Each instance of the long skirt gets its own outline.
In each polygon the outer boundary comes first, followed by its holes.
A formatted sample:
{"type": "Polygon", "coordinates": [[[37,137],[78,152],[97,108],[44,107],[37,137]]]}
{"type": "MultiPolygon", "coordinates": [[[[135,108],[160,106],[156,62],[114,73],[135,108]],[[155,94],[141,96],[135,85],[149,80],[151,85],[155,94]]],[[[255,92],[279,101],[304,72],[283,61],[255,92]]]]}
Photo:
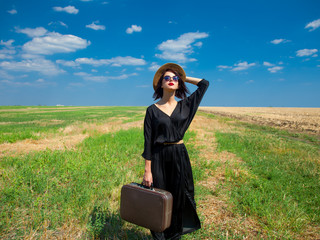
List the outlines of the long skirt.
{"type": "Polygon", "coordinates": [[[169,144],[167,145],[157,145],[154,149],[152,158],[151,169],[153,177],[153,183],[154,187],[169,191],[173,196],[173,206],[171,226],[163,232],[166,239],[172,238],[176,238],[184,234],[192,232],[201,228],[200,221],[196,212],[196,206],[194,198],[194,185],[190,160],[186,148],[184,144],[169,144]]]}

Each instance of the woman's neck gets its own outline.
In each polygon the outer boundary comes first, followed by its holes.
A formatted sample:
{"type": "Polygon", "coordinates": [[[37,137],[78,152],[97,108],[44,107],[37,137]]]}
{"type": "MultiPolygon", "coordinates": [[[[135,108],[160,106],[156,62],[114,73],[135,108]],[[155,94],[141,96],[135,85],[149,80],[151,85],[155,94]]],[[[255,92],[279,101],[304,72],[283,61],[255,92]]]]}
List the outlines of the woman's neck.
{"type": "Polygon", "coordinates": [[[162,104],[168,103],[170,104],[174,104],[176,103],[175,96],[175,91],[165,91],[164,90],[163,95],[160,101],[158,102],[162,104]]]}

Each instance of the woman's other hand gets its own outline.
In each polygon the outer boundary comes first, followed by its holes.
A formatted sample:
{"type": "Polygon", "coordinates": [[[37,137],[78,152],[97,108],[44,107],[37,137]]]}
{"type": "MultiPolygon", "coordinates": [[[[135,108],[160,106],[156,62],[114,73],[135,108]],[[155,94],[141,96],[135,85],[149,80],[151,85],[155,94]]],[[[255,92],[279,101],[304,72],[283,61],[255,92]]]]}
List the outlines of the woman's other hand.
{"type": "Polygon", "coordinates": [[[145,160],[145,172],[143,178],[143,185],[150,187],[153,182],[153,179],[151,169],[151,161],[149,160],[145,160]]]}
{"type": "Polygon", "coordinates": [[[150,187],[153,182],[153,179],[151,171],[145,171],[143,179],[143,185],[150,187]]]}

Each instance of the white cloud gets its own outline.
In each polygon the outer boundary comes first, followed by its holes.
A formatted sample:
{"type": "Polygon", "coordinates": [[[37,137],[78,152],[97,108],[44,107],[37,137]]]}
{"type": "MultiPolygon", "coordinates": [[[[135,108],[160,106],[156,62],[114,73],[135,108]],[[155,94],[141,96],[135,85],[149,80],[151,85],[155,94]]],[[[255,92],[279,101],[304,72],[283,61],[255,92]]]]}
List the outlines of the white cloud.
{"type": "Polygon", "coordinates": [[[134,32],[141,32],[142,31],[142,27],[140,26],[135,25],[131,25],[131,27],[126,29],[126,33],[128,34],[132,34],[134,32]]]}
{"type": "Polygon", "coordinates": [[[283,39],[275,39],[271,41],[271,43],[276,44],[284,43],[289,42],[289,40],[283,39]]]}
{"type": "Polygon", "coordinates": [[[31,54],[40,54],[49,55],[57,53],[62,53],[75,52],[76,50],[83,49],[90,45],[90,41],[81,38],[73,35],[63,35],[59,33],[53,32],[43,37],[37,37],[26,43],[22,47],[25,52],[31,54]]]}
{"type": "Polygon", "coordinates": [[[15,9],[11,9],[13,10],[8,10],[7,12],[13,15],[16,14],[17,14],[17,10],[15,9]]]}
{"type": "Polygon", "coordinates": [[[109,59],[103,59],[83,58],[79,58],[75,60],[77,63],[82,64],[87,64],[95,66],[109,65],[116,66],[129,65],[134,66],[145,65],[146,63],[144,59],[135,58],[130,56],[122,57],[120,56],[109,59]]]}
{"type": "Polygon", "coordinates": [[[181,63],[189,62],[193,62],[197,60],[194,58],[188,58],[186,55],[186,53],[177,53],[166,51],[161,54],[156,54],[155,56],[159,58],[171,61],[175,61],[181,63]]]}
{"type": "Polygon", "coordinates": [[[54,10],[58,12],[66,12],[70,14],[76,14],[80,11],[73,6],[70,6],[70,5],[66,7],[53,7],[54,10]]]}
{"type": "Polygon", "coordinates": [[[110,64],[115,67],[119,67],[123,65],[136,66],[146,65],[146,61],[144,59],[127,56],[128,57],[116,57],[109,59],[110,64]]]}
{"type": "Polygon", "coordinates": [[[109,63],[110,62],[106,59],[101,59],[85,58],[78,58],[74,61],[78,64],[86,64],[96,66],[108,65],[109,63]]]}
{"type": "Polygon", "coordinates": [[[6,80],[1,80],[0,83],[9,85],[17,87],[30,86],[31,86],[33,85],[29,82],[18,82],[6,80]]]}
{"type": "Polygon", "coordinates": [[[123,75],[109,77],[109,79],[119,80],[126,79],[132,76],[136,76],[139,74],[135,73],[130,73],[132,74],[121,74],[123,75]]]}
{"type": "Polygon", "coordinates": [[[145,65],[146,63],[144,59],[135,58],[130,56],[122,57],[118,56],[118,57],[111,58],[110,61],[111,65],[114,66],[130,65],[133,66],[145,65]]]}
{"type": "Polygon", "coordinates": [[[233,68],[231,66],[221,65],[217,66],[218,69],[219,67],[219,71],[222,71],[224,69],[228,69],[233,68]]]}
{"type": "Polygon", "coordinates": [[[156,63],[156,62],[152,62],[150,67],[148,68],[149,70],[155,72],[153,71],[157,71],[160,67],[161,66],[156,63]]]}
{"type": "Polygon", "coordinates": [[[46,81],[43,79],[39,79],[31,82],[26,81],[22,82],[16,81],[12,81],[4,80],[0,81],[0,83],[2,83],[15,87],[23,87],[27,86],[32,87],[43,87],[51,85],[55,85],[55,83],[54,82],[50,82],[46,81]]]}
{"type": "Polygon", "coordinates": [[[108,77],[106,76],[88,76],[83,78],[88,81],[99,82],[104,82],[108,81],[108,77]]]}
{"type": "MultiPolygon", "coordinates": [[[[246,61],[242,62],[240,62],[233,65],[234,66],[220,65],[216,67],[220,69],[218,70],[221,71],[225,69],[230,69],[230,71],[240,71],[247,70],[247,69],[256,65],[256,63],[250,63],[250,64],[246,61]]],[[[270,63],[266,62],[264,63],[268,64],[270,63]]]]}
{"type": "Polygon", "coordinates": [[[146,63],[144,59],[135,58],[130,56],[122,57],[120,56],[109,59],[104,59],[84,58],[78,58],[74,61],[56,60],[57,63],[65,66],[74,67],[80,66],[81,64],[85,64],[94,66],[96,67],[109,65],[118,67],[121,66],[125,65],[130,66],[138,66],[145,65],[146,63]]]}
{"type": "Polygon", "coordinates": [[[245,82],[247,83],[245,84],[250,84],[254,83],[254,80],[250,80],[245,82]]]}
{"type": "Polygon", "coordinates": [[[49,26],[54,25],[60,25],[64,27],[68,28],[68,25],[61,21],[52,22],[54,21],[51,22],[48,24],[49,26]]]}
{"type": "Polygon", "coordinates": [[[273,66],[275,67],[268,68],[268,71],[272,73],[275,73],[283,69],[283,67],[279,66],[273,66]]]}
{"type": "Polygon", "coordinates": [[[198,42],[194,44],[194,46],[201,47],[202,47],[203,43],[202,42],[198,42]]]}
{"type": "Polygon", "coordinates": [[[52,62],[48,60],[41,58],[36,58],[38,59],[33,59],[23,60],[19,62],[15,61],[4,61],[0,63],[0,67],[8,71],[24,71],[29,72],[33,71],[41,73],[45,75],[56,75],[63,72],[62,70],[58,69],[56,65],[52,62]]]}
{"type": "Polygon", "coordinates": [[[296,56],[300,57],[313,55],[314,54],[318,52],[318,50],[316,49],[302,49],[297,51],[296,52],[296,56]]]}
{"type": "Polygon", "coordinates": [[[11,39],[7,41],[6,42],[2,40],[1,39],[0,45],[3,45],[7,47],[11,47],[13,42],[15,41],[12,39],[11,39]]]}
{"type": "Polygon", "coordinates": [[[75,73],[74,74],[74,75],[83,77],[90,76],[92,75],[85,72],[77,72],[75,73]]]}
{"type": "Polygon", "coordinates": [[[208,38],[209,34],[202,32],[191,32],[183,34],[177,39],[173,40],[171,39],[164,42],[163,42],[157,46],[158,49],[162,51],[162,53],[160,54],[156,54],[156,57],[163,59],[175,61],[182,63],[187,62],[196,61],[196,59],[194,58],[188,58],[188,55],[192,54],[194,52],[193,50],[193,46],[198,46],[200,45],[195,42],[199,39],[208,38]]]}
{"type": "Polygon", "coordinates": [[[26,28],[24,29],[16,28],[16,32],[19,33],[23,33],[27,35],[32,38],[37,37],[43,36],[48,32],[45,28],[41,27],[36,27],[38,28],[26,28]]]}
{"type": "Polygon", "coordinates": [[[12,43],[15,41],[11,39],[12,40],[5,41],[1,40],[0,45],[3,45],[4,47],[4,48],[0,50],[0,59],[12,59],[14,54],[16,53],[16,51],[12,45],[12,43]]]}
{"type": "Polygon", "coordinates": [[[136,73],[128,74],[124,74],[117,76],[95,76],[91,74],[84,72],[76,72],[78,73],[74,73],[74,75],[82,77],[84,80],[98,82],[105,82],[111,79],[114,80],[119,80],[126,79],[131,76],[135,76],[137,75],[136,73]]]}
{"type": "Polygon", "coordinates": [[[247,61],[243,61],[245,62],[241,62],[237,64],[234,64],[235,67],[230,70],[233,71],[238,71],[247,70],[247,69],[256,65],[255,63],[250,63],[249,65],[247,61]]]}
{"type": "Polygon", "coordinates": [[[13,57],[9,55],[5,54],[4,54],[0,52],[0,59],[13,59],[13,57]]]}
{"type": "Polygon", "coordinates": [[[96,22],[92,22],[91,24],[85,26],[88,28],[90,28],[94,30],[104,30],[107,28],[103,25],[99,25],[95,24],[100,22],[99,21],[94,21],[96,22]]]}
{"type": "Polygon", "coordinates": [[[14,56],[10,56],[16,53],[17,52],[13,49],[8,49],[4,48],[6,49],[1,49],[0,52],[0,59],[12,59],[13,57],[14,56]]]}
{"type": "Polygon", "coordinates": [[[56,63],[60,64],[64,66],[72,67],[76,67],[80,65],[74,61],[57,60],[56,59],[56,63]]]}
{"type": "Polygon", "coordinates": [[[168,40],[162,43],[158,46],[158,49],[164,51],[183,52],[192,52],[192,48],[191,44],[195,42],[198,39],[200,39],[208,37],[208,33],[191,32],[190,33],[186,33],[182,35],[176,40],[168,40]]]}
{"type": "Polygon", "coordinates": [[[35,54],[23,53],[22,52],[21,57],[24,59],[32,59],[43,58],[43,56],[35,54]]]}
{"type": "Polygon", "coordinates": [[[270,66],[268,67],[274,66],[274,64],[267,62],[264,61],[263,64],[265,66],[270,66]]]}
{"type": "Polygon", "coordinates": [[[310,28],[309,31],[313,31],[318,28],[320,27],[320,19],[316,19],[318,20],[315,20],[309,23],[305,26],[305,30],[306,29],[310,28]]]}
{"type": "MultiPolygon", "coordinates": [[[[283,69],[285,67],[280,66],[276,66],[275,64],[268,62],[264,61],[263,64],[264,66],[268,67],[270,67],[266,69],[271,73],[275,73],[283,69]]],[[[279,62],[280,65],[284,63],[283,62],[279,62]]]]}

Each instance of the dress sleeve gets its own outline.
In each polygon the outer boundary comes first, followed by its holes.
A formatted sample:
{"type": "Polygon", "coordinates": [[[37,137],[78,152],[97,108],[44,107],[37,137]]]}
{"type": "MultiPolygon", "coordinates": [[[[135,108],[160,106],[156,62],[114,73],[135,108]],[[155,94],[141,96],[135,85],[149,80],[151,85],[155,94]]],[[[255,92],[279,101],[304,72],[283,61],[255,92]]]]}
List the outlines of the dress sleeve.
{"type": "Polygon", "coordinates": [[[147,160],[151,160],[152,154],[152,128],[151,124],[152,120],[151,114],[148,107],[145,117],[144,122],[144,151],[141,156],[147,160]]]}
{"type": "Polygon", "coordinates": [[[198,88],[198,89],[189,96],[186,100],[186,105],[188,106],[189,112],[188,119],[184,127],[183,131],[186,131],[194,117],[196,113],[202,99],[209,85],[209,83],[207,80],[203,79],[197,84],[198,88]]]}

